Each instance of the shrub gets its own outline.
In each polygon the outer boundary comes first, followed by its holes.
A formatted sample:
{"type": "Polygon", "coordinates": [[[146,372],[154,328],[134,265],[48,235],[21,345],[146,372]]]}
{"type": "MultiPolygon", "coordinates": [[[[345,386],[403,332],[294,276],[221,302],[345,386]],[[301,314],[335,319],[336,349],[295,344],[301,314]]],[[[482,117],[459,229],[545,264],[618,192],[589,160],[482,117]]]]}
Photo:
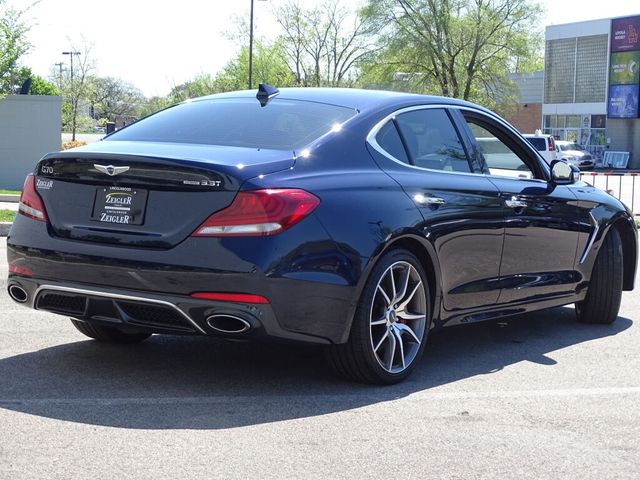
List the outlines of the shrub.
{"type": "Polygon", "coordinates": [[[87,142],[81,141],[70,141],[62,143],[62,150],[68,150],[70,149],[87,145],[87,142]]]}

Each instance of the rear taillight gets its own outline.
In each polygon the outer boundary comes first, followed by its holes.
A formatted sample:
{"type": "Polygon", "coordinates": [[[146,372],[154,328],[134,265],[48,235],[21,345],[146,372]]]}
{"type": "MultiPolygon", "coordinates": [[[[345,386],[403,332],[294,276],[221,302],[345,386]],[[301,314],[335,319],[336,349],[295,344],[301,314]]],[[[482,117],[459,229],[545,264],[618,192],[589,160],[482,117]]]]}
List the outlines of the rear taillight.
{"type": "Polygon", "coordinates": [[[319,205],[320,201],[317,197],[303,190],[295,189],[267,189],[262,190],[239,192],[232,203],[226,208],[213,214],[195,230],[193,236],[265,236],[277,234],[289,228],[302,220],[307,216],[319,205]]]}
{"type": "Polygon", "coordinates": [[[21,196],[20,197],[19,210],[18,208],[19,213],[27,217],[37,220],[47,222],[48,218],[44,204],[35,187],[35,177],[33,174],[29,174],[26,178],[24,184],[21,196]]]}
{"type": "Polygon", "coordinates": [[[555,143],[553,137],[549,137],[549,143],[548,150],[551,151],[555,151],[555,143]]]}

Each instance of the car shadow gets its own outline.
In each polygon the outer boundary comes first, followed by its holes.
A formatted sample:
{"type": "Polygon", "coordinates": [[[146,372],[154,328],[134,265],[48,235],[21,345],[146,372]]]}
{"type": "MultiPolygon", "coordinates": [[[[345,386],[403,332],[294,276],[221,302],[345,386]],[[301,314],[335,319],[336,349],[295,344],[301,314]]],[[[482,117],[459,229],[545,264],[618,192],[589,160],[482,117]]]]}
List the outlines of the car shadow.
{"type": "Polygon", "coordinates": [[[572,308],[557,308],[552,310],[523,315],[506,320],[445,329],[432,335],[425,355],[411,377],[399,385],[384,387],[361,385],[339,380],[328,371],[320,349],[300,346],[221,342],[211,338],[155,336],[139,346],[114,346],[85,340],[0,359],[0,408],[56,419],[87,424],[139,429],[212,429],[231,428],[327,414],[379,403],[479,375],[491,374],[509,365],[527,361],[552,367],[557,363],[547,355],[569,346],[617,334],[629,328],[633,322],[621,317],[611,326],[577,324],[572,308]]]}

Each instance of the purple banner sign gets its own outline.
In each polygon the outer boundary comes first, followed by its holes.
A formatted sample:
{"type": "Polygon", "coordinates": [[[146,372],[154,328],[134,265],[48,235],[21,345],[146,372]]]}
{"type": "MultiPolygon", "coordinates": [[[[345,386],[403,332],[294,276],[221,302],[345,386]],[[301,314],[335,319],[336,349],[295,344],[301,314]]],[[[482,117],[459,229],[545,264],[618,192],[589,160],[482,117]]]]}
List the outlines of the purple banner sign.
{"type": "Polygon", "coordinates": [[[634,85],[623,85],[611,86],[609,90],[608,111],[608,118],[638,118],[639,110],[639,88],[638,83],[634,85]]]}
{"type": "Polygon", "coordinates": [[[636,16],[611,20],[611,52],[629,51],[636,50],[640,50],[640,16],[636,16]]]}

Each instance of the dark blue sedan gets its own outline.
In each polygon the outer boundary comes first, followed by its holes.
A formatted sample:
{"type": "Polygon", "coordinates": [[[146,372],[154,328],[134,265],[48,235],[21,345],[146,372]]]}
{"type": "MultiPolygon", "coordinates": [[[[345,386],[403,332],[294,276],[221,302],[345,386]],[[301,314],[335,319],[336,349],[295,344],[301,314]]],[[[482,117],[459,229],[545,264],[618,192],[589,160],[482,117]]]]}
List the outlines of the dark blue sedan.
{"type": "Polygon", "coordinates": [[[577,169],[560,161],[548,166],[533,147],[500,117],[477,105],[447,98],[349,89],[277,89],[262,84],[259,92],[243,91],[200,98],[165,109],[86,147],[46,155],[26,179],[19,212],[8,238],[9,294],[17,303],[67,316],[81,333],[103,342],[136,343],[154,334],[196,334],[238,339],[268,338],[325,345],[330,365],[342,376],[361,382],[394,383],[406,377],[417,364],[432,328],[486,320],[574,303],[579,322],[611,324],[617,316],[622,291],[634,289],[638,237],[630,211],[615,198],[579,180],[577,169]]]}

